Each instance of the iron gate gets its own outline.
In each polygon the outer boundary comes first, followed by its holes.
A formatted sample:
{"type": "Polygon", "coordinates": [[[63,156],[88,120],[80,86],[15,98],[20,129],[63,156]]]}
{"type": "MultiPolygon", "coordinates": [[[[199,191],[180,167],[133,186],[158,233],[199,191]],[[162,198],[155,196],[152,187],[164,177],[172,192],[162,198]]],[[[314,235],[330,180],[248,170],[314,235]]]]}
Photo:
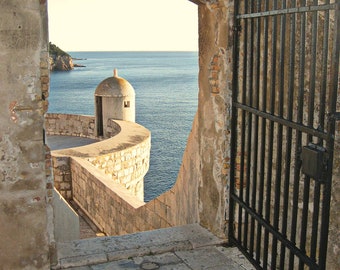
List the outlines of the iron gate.
{"type": "Polygon", "coordinates": [[[258,269],[325,269],[327,248],[334,140],[335,122],[339,116],[336,111],[338,85],[340,33],[339,0],[312,1],[300,0],[246,0],[235,1],[234,42],[234,62],[231,161],[230,214],[229,241],[238,247],[258,269]]]}

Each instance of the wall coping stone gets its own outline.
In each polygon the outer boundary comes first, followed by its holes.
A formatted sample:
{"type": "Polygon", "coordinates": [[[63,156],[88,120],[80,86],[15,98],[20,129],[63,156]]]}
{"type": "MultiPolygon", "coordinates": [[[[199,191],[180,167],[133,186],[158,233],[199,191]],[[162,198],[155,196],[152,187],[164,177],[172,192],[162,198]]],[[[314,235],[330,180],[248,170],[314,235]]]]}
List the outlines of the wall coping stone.
{"type": "Polygon", "coordinates": [[[115,152],[121,151],[126,149],[137,145],[147,140],[152,136],[149,130],[142,126],[133,122],[126,121],[114,120],[121,128],[121,131],[115,136],[105,140],[87,145],[73,148],[52,151],[53,156],[67,156],[87,158],[92,157],[100,156],[115,152]]]}

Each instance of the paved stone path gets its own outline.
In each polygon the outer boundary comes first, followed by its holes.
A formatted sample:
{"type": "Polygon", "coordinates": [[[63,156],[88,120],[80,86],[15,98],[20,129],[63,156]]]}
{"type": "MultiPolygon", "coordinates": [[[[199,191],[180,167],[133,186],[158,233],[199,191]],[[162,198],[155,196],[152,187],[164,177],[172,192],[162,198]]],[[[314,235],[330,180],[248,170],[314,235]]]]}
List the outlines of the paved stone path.
{"type": "Polygon", "coordinates": [[[213,270],[224,269],[237,270],[241,269],[250,270],[254,269],[242,254],[235,248],[227,248],[223,247],[223,241],[215,236],[205,229],[196,224],[183,226],[163,229],[121,236],[111,237],[103,237],[81,240],[58,244],[58,265],[52,269],[95,270],[107,270],[115,269],[119,270],[144,269],[153,269],[168,270],[172,269],[183,270],[191,270],[206,269],[213,270]]]}
{"type": "Polygon", "coordinates": [[[57,150],[82,146],[97,142],[99,141],[95,139],[71,136],[50,135],[46,137],[47,144],[50,148],[52,150],[57,150]]]}
{"type": "Polygon", "coordinates": [[[84,239],[105,236],[105,234],[101,232],[93,222],[87,216],[76,203],[72,200],[67,202],[69,203],[69,204],[78,215],[79,217],[79,221],[80,229],[79,227],[80,235],[80,239],[84,239]]]}

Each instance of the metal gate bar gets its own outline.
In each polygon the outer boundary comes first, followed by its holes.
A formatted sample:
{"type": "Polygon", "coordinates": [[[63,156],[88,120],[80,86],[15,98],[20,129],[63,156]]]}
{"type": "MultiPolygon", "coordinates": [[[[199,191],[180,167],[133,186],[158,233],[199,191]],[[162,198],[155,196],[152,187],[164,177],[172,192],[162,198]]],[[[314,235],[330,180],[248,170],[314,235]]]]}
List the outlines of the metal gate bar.
{"type": "Polygon", "coordinates": [[[309,12],[318,11],[326,11],[331,9],[335,9],[335,4],[325,4],[317,6],[316,7],[317,2],[314,6],[310,6],[294,8],[284,8],[276,10],[270,10],[262,12],[256,12],[249,14],[240,14],[236,15],[237,20],[238,19],[242,19],[253,18],[271,16],[277,15],[292,14],[309,12]]]}
{"type": "Polygon", "coordinates": [[[250,113],[261,117],[267,120],[273,121],[283,125],[300,131],[322,139],[325,140],[329,137],[329,135],[321,130],[311,128],[300,123],[299,123],[287,120],[289,119],[284,118],[265,112],[259,110],[244,104],[236,103],[234,104],[235,108],[238,108],[250,113]]]}
{"type": "Polygon", "coordinates": [[[334,140],[339,64],[339,5],[339,0],[327,0],[320,6],[317,0],[270,1],[266,0],[255,1],[235,1],[233,95],[231,155],[231,169],[229,238],[231,243],[235,244],[258,269],[303,269],[307,266],[311,269],[325,269],[326,259],[334,140]]]}

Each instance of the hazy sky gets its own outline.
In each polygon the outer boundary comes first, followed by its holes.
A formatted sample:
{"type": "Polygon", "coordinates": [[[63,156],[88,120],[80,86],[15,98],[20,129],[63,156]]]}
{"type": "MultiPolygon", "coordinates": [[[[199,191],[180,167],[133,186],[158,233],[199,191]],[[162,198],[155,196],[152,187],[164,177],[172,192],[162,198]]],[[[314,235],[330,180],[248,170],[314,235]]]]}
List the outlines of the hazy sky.
{"type": "Polygon", "coordinates": [[[49,24],[49,33],[50,41],[66,51],[165,51],[169,50],[186,51],[197,51],[198,46],[197,5],[187,0],[48,0],[49,24]]]}

